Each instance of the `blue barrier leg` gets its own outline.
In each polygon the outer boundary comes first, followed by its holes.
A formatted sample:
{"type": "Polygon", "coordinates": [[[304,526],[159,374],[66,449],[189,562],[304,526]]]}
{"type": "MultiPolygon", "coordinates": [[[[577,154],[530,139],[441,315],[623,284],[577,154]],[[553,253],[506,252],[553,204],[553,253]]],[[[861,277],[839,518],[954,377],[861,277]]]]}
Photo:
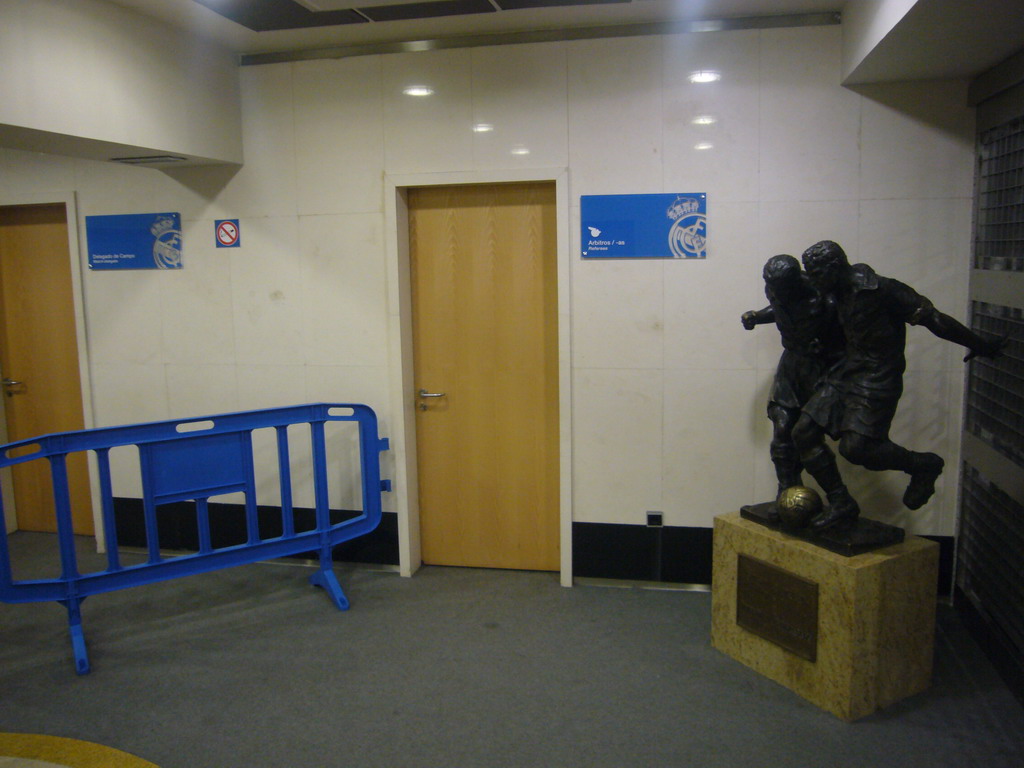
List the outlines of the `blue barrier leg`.
{"type": "Polygon", "coordinates": [[[81,621],[80,600],[76,599],[60,601],[67,609],[68,613],[69,631],[75,663],[76,672],[80,675],[86,674],[91,670],[81,621]]]}
{"type": "Polygon", "coordinates": [[[324,588],[333,602],[339,610],[346,611],[349,607],[349,602],[332,570],[319,570],[310,576],[310,582],[315,585],[324,588]]]}
{"type": "Polygon", "coordinates": [[[311,584],[323,588],[337,608],[342,611],[348,610],[350,605],[333,571],[333,560],[330,546],[322,547],[320,558],[320,568],[313,574],[309,578],[311,584]]]}

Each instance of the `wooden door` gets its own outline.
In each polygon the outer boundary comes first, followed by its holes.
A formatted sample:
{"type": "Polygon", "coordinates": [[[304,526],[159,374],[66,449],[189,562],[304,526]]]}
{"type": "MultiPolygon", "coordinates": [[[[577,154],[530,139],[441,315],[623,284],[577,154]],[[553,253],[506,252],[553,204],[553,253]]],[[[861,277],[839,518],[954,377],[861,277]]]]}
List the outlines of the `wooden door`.
{"type": "Polygon", "coordinates": [[[555,184],[532,183],[419,188],[408,191],[412,285],[420,518],[423,561],[427,564],[542,570],[559,569],[559,508],[558,365],[555,184]]]}
{"type": "MultiPolygon", "coordinates": [[[[3,396],[8,438],[11,442],[50,433],[83,429],[84,423],[65,204],[0,207],[0,372],[4,376],[3,396]]],[[[49,463],[42,459],[11,467],[19,530],[56,531],[56,523],[49,463]]],[[[69,456],[68,471],[75,533],[94,534],[87,461],[84,453],[69,456]]]]}

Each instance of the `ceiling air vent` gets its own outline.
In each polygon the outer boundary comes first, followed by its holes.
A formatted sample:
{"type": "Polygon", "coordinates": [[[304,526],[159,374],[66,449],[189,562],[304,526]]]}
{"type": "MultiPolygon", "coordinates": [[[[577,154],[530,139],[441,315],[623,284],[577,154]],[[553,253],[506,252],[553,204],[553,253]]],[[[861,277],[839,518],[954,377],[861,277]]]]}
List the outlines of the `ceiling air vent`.
{"type": "Polygon", "coordinates": [[[154,155],[150,156],[143,156],[129,157],[111,158],[111,161],[131,165],[141,165],[164,164],[184,162],[188,159],[180,156],[168,155],[154,155]]]}

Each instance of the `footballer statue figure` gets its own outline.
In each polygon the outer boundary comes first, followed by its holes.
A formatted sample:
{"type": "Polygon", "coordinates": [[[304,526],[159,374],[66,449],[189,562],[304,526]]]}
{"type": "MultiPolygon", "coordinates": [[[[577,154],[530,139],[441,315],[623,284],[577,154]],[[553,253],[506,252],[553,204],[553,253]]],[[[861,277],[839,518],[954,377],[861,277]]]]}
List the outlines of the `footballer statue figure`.
{"type": "Polygon", "coordinates": [[[762,271],[768,305],[762,309],[745,312],[741,318],[744,329],[751,330],[758,325],[774,323],[780,333],[783,351],[778,363],[767,407],[767,414],[773,425],[770,453],[778,481],[778,495],[792,487],[802,486],[801,463],[792,435],[803,406],[811,397],[829,368],[841,359],[845,345],[833,300],[816,289],[801,269],[800,262],[791,255],[781,254],[769,258],[762,271]]]}
{"type": "Polygon", "coordinates": [[[933,494],[945,461],[935,453],[910,450],[891,441],[888,432],[904,387],[906,325],[921,325],[940,338],[969,348],[964,362],[976,356],[994,357],[1000,355],[1006,339],[987,340],[934,307],[930,301],[900,281],[876,274],[867,264],[850,264],[846,254],[837,243],[825,240],[810,247],[802,254],[803,267],[811,284],[833,303],[845,342],[841,360],[831,367],[805,403],[791,433],[800,463],[825,492],[830,505],[810,522],[811,529],[820,531],[857,518],[860,509],[839,474],[834,455],[824,440],[826,435],[837,441],[839,453],[852,463],[873,471],[899,470],[910,476],[902,501],[909,509],[920,509],[933,494]]]}

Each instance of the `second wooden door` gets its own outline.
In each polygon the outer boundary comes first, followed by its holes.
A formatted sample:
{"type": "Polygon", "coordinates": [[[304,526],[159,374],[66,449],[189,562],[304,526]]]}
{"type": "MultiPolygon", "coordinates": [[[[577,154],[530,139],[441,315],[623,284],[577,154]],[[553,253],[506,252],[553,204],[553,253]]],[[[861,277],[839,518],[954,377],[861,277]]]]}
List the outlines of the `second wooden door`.
{"type": "MultiPolygon", "coordinates": [[[[84,421],[65,204],[0,207],[0,366],[4,379],[2,393],[9,441],[33,438],[44,434],[82,429],[84,421]]],[[[56,523],[49,465],[46,460],[35,460],[11,467],[19,530],[56,531],[56,523]]],[[[67,461],[74,531],[80,534],[94,533],[87,464],[85,454],[72,454],[67,461]]]]}
{"type": "Polygon", "coordinates": [[[415,383],[417,391],[417,445],[422,552],[426,564],[541,570],[559,569],[559,508],[558,361],[555,194],[553,182],[420,188],[409,190],[410,254],[412,268],[415,383]]]}

